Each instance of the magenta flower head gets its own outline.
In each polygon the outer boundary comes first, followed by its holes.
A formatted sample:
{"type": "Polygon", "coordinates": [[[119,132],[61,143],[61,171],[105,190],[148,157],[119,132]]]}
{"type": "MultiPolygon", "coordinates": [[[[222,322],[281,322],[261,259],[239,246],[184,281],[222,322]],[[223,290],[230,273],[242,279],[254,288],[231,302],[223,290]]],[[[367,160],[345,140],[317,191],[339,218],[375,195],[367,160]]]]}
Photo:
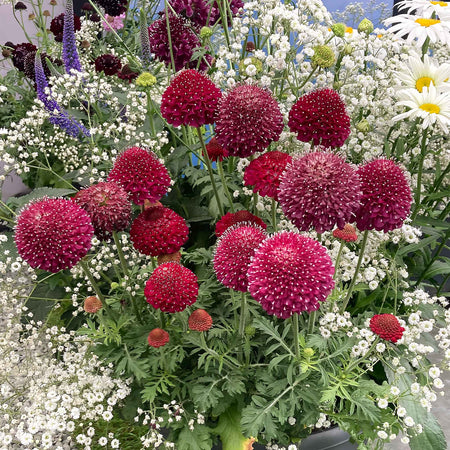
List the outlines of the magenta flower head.
{"type": "Polygon", "coordinates": [[[403,223],[410,211],[412,200],[411,190],[407,179],[403,170],[391,160],[383,159],[377,159],[366,164],[359,168],[357,172],[361,180],[362,186],[362,193],[361,204],[355,213],[356,222],[358,229],[362,231],[376,229],[374,230],[387,232],[401,227],[403,223]]]}
{"type": "Polygon", "coordinates": [[[247,273],[250,293],[255,300],[259,302],[267,313],[285,319],[296,313],[315,311],[331,292],[334,286],[333,276],[334,272],[332,261],[325,248],[318,242],[312,239],[294,232],[280,232],[266,239],[255,252],[247,273]]]}
{"type": "Polygon", "coordinates": [[[264,230],[257,226],[253,225],[239,224],[229,228],[218,240],[214,255],[213,266],[218,280],[227,287],[231,288],[237,291],[246,292],[248,288],[247,272],[251,259],[259,245],[263,242],[266,237],[264,230]]]}
{"type": "Polygon", "coordinates": [[[358,208],[361,195],[361,186],[356,170],[341,157],[330,152],[313,152],[295,159],[287,167],[280,184],[278,196],[279,202],[286,217],[291,220],[299,230],[306,231],[312,227],[319,233],[331,230],[336,226],[343,228],[350,220],[354,211],[358,208]]]}
{"type": "Polygon", "coordinates": [[[239,223],[245,222],[246,225],[256,225],[266,231],[267,226],[264,221],[257,216],[253,214],[246,210],[241,210],[234,213],[229,212],[222,216],[220,220],[216,223],[215,233],[218,238],[230,227],[239,223]]]}
{"type": "Polygon", "coordinates": [[[84,209],[89,215],[95,230],[95,235],[100,239],[108,239],[113,231],[121,231],[127,228],[130,221],[131,211],[131,204],[128,198],[128,193],[120,186],[113,182],[102,182],[81,190],[71,199],[84,209]]]}
{"type": "Polygon", "coordinates": [[[278,141],[283,128],[283,118],[278,104],[270,91],[255,85],[242,84],[235,87],[220,101],[216,121],[216,137],[219,144],[228,151],[230,156],[248,157],[256,152],[264,151],[273,141],[278,141]]]}
{"type": "Polygon", "coordinates": [[[263,154],[250,162],[249,166],[245,169],[244,178],[244,184],[247,186],[254,185],[254,192],[258,192],[262,196],[267,196],[276,200],[278,200],[278,190],[282,175],[288,163],[292,162],[292,157],[285,153],[278,151],[272,151],[263,154]]]}
{"type": "Polygon", "coordinates": [[[144,149],[136,147],[132,147],[120,154],[116,160],[113,167],[108,176],[108,181],[115,182],[124,188],[130,195],[131,200],[135,203],[141,205],[147,200],[153,203],[159,200],[162,196],[166,194],[171,181],[167,169],[157,158],[155,154],[144,149]]]}
{"type": "Polygon", "coordinates": [[[345,105],[339,94],[335,91],[331,89],[320,89],[304,95],[293,105],[289,113],[289,118],[288,125],[291,131],[297,134],[297,139],[303,142],[313,141],[314,145],[321,145],[326,148],[333,148],[342,146],[350,133],[350,119],[346,111],[345,105]]]}
{"type": "Polygon", "coordinates": [[[88,214],[78,205],[71,201],[61,198],[44,198],[30,204],[19,214],[15,231],[15,240],[19,254],[31,267],[55,273],[65,269],[69,269],[76,265],[90,250],[94,229],[88,214]]]}
{"type": "Polygon", "coordinates": [[[168,123],[175,126],[186,125],[197,127],[213,123],[217,106],[222,94],[219,88],[205,75],[193,69],[180,71],[173,79],[163,94],[161,104],[161,113],[168,123]]]}

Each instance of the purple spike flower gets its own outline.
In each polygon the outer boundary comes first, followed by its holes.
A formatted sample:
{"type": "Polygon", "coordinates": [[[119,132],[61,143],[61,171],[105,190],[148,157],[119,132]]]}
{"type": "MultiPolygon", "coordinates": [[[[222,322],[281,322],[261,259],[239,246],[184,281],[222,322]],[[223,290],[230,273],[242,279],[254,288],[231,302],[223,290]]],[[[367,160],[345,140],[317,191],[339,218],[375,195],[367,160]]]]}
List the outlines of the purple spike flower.
{"type": "Polygon", "coordinates": [[[140,36],[141,52],[142,58],[144,65],[148,68],[152,59],[151,54],[150,43],[147,23],[143,11],[141,11],[140,24],[140,36]]]}
{"type": "Polygon", "coordinates": [[[74,27],[74,17],[73,4],[72,0],[67,0],[65,13],[64,16],[63,39],[63,46],[62,57],[65,67],[66,73],[70,73],[71,69],[75,69],[81,73],[82,69],[77,50],[75,34],[74,27]]]}
{"type": "Polygon", "coordinates": [[[39,53],[37,51],[35,58],[35,76],[37,95],[40,101],[42,101],[45,107],[51,114],[49,121],[53,124],[58,126],[66,131],[66,133],[76,138],[81,133],[86,136],[90,136],[90,132],[81,124],[67,114],[67,112],[63,111],[56,101],[52,98],[47,79],[44,71],[39,53]]]}

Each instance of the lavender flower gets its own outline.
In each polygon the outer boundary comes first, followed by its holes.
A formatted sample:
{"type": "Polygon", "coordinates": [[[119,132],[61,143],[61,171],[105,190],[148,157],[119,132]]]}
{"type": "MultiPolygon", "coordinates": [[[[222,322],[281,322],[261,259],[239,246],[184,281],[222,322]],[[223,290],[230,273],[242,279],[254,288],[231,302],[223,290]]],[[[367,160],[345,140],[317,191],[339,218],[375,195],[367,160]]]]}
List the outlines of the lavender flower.
{"type": "Polygon", "coordinates": [[[36,52],[35,61],[35,76],[37,95],[40,101],[42,101],[45,107],[51,114],[49,121],[53,124],[58,126],[66,131],[66,133],[73,137],[77,137],[81,133],[86,136],[90,136],[90,132],[80,123],[68,115],[68,112],[63,111],[56,101],[52,97],[46,76],[42,64],[39,52],[36,52]]]}
{"type": "Polygon", "coordinates": [[[77,50],[76,43],[75,33],[74,28],[74,17],[73,4],[72,0],[67,0],[65,13],[64,16],[63,39],[63,46],[62,57],[65,67],[66,72],[70,74],[71,68],[81,72],[82,69],[77,50]]]}

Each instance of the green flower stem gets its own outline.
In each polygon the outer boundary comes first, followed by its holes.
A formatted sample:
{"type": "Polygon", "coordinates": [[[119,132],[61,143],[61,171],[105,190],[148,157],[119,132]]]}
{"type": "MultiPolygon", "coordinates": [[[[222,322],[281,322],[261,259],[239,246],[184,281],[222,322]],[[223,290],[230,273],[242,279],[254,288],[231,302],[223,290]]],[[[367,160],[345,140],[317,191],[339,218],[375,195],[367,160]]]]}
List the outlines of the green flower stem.
{"type": "Polygon", "coordinates": [[[335,280],[339,269],[339,266],[342,253],[344,246],[344,241],[341,241],[340,247],[338,253],[335,264],[335,271],[333,277],[335,280]]]}
{"type": "Polygon", "coordinates": [[[316,319],[317,313],[317,311],[314,311],[310,313],[308,321],[308,334],[312,334],[314,331],[314,327],[316,319]]]}
{"type": "Polygon", "coordinates": [[[419,158],[419,163],[417,179],[417,184],[414,203],[415,203],[414,208],[413,214],[410,216],[413,221],[416,217],[420,209],[420,204],[422,185],[423,166],[425,157],[426,150],[427,136],[427,132],[425,131],[422,138],[421,147],[421,152],[419,158]]]}
{"type": "Polygon", "coordinates": [[[156,134],[153,116],[154,112],[154,107],[150,92],[150,88],[148,88],[147,90],[146,88],[147,102],[147,116],[149,119],[150,128],[152,135],[152,136],[156,138],[156,134]]]}
{"type": "Polygon", "coordinates": [[[294,313],[294,314],[291,319],[292,323],[292,329],[293,341],[295,356],[298,361],[300,358],[299,337],[299,318],[298,313],[294,313]]]}
{"type": "Polygon", "coordinates": [[[100,300],[106,312],[107,311],[109,315],[111,311],[111,310],[104,297],[100,289],[100,288],[96,282],[86,261],[82,260],[80,260],[80,265],[82,268],[85,274],[89,280],[97,296],[100,300]]]}
{"type": "Polygon", "coordinates": [[[247,300],[246,297],[245,292],[241,292],[241,308],[240,312],[239,329],[239,335],[243,337],[244,336],[246,319],[247,300]]]}
{"type": "Polygon", "coordinates": [[[218,160],[217,163],[218,171],[221,178],[222,184],[224,188],[224,190],[229,202],[231,210],[234,214],[235,210],[232,197],[225,179],[225,177],[223,169],[222,161],[218,160]]]}
{"type": "MultiPolygon", "coordinates": [[[[168,10],[168,4],[167,0],[164,2],[165,8],[165,16],[167,31],[168,38],[168,42],[170,53],[172,68],[174,73],[176,72],[176,68],[174,58],[172,43],[171,37],[170,24],[168,10]]],[[[168,74],[170,80],[170,71],[168,74]]]]}
{"type": "Polygon", "coordinates": [[[369,232],[369,230],[365,230],[363,236],[360,253],[359,256],[355,272],[348,289],[347,295],[345,300],[344,301],[341,312],[345,312],[346,308],[351,297],[352,292],[360,269],[364,254],[365,248],[367,243],[369,232]]]}
{"type": "Polygon", "coordinates": [[[272,199],[271,211],[272,213],[272,221],[273,231],[276,232],[277,230],[277,201],[274,199],[272,199]]]}
{"type": "Polygon", "coordinates": [[[115,244],[116,245],[119,258],[123,271],[126,276],[129,276],[129,273],[126,261],[124,255],[119,237],[116,231],[113,232],[113,237],[115,244]]]}
{"type": "Polygon", "coordinates": [[[200,142],[204,157],[205,163],[206,163],[211,182],[212,187],[217,203],[220,215],[222,216],[224,215],[224,211],[222,203],[218,193],[217,187],[214,179],[214,175],[210,159],[209,158],[204,141],[200,127],[196,128],[198,137],[200,142]]]}

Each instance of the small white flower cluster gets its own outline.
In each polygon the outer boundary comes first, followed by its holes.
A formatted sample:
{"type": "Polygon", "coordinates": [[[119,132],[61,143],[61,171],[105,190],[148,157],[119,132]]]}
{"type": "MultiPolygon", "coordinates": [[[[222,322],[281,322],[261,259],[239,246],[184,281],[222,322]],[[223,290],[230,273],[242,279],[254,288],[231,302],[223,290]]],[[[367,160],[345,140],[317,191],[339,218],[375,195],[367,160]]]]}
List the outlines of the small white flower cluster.
{"type": "Polygon", "coordinates": [[[317,422],[314,426],[319,429],[322,428],[328,428],[331,426],[331,422],[329,421],[325,413],[320,413],[319,418],[317,422]]]}
{"type": "Polygon", "coordinates": [[[340,329],[344,329],[353,327],[353,324],[349,317],[351,317],[349,312],[344,312],[342,316],[338,311],[337,305],[334,305],[336,312],[328,312],[323,315],[323,317],[319,320],[320,326],[319,330],[323,338],[329,338],[332,334],[340,329]]]}
{"type": "Polygon", "coordinates": [[[3,95],[4,93],[8,91],[8,88],[5,86],[0,84],[0,104],[4,102],[3,95]]]}

